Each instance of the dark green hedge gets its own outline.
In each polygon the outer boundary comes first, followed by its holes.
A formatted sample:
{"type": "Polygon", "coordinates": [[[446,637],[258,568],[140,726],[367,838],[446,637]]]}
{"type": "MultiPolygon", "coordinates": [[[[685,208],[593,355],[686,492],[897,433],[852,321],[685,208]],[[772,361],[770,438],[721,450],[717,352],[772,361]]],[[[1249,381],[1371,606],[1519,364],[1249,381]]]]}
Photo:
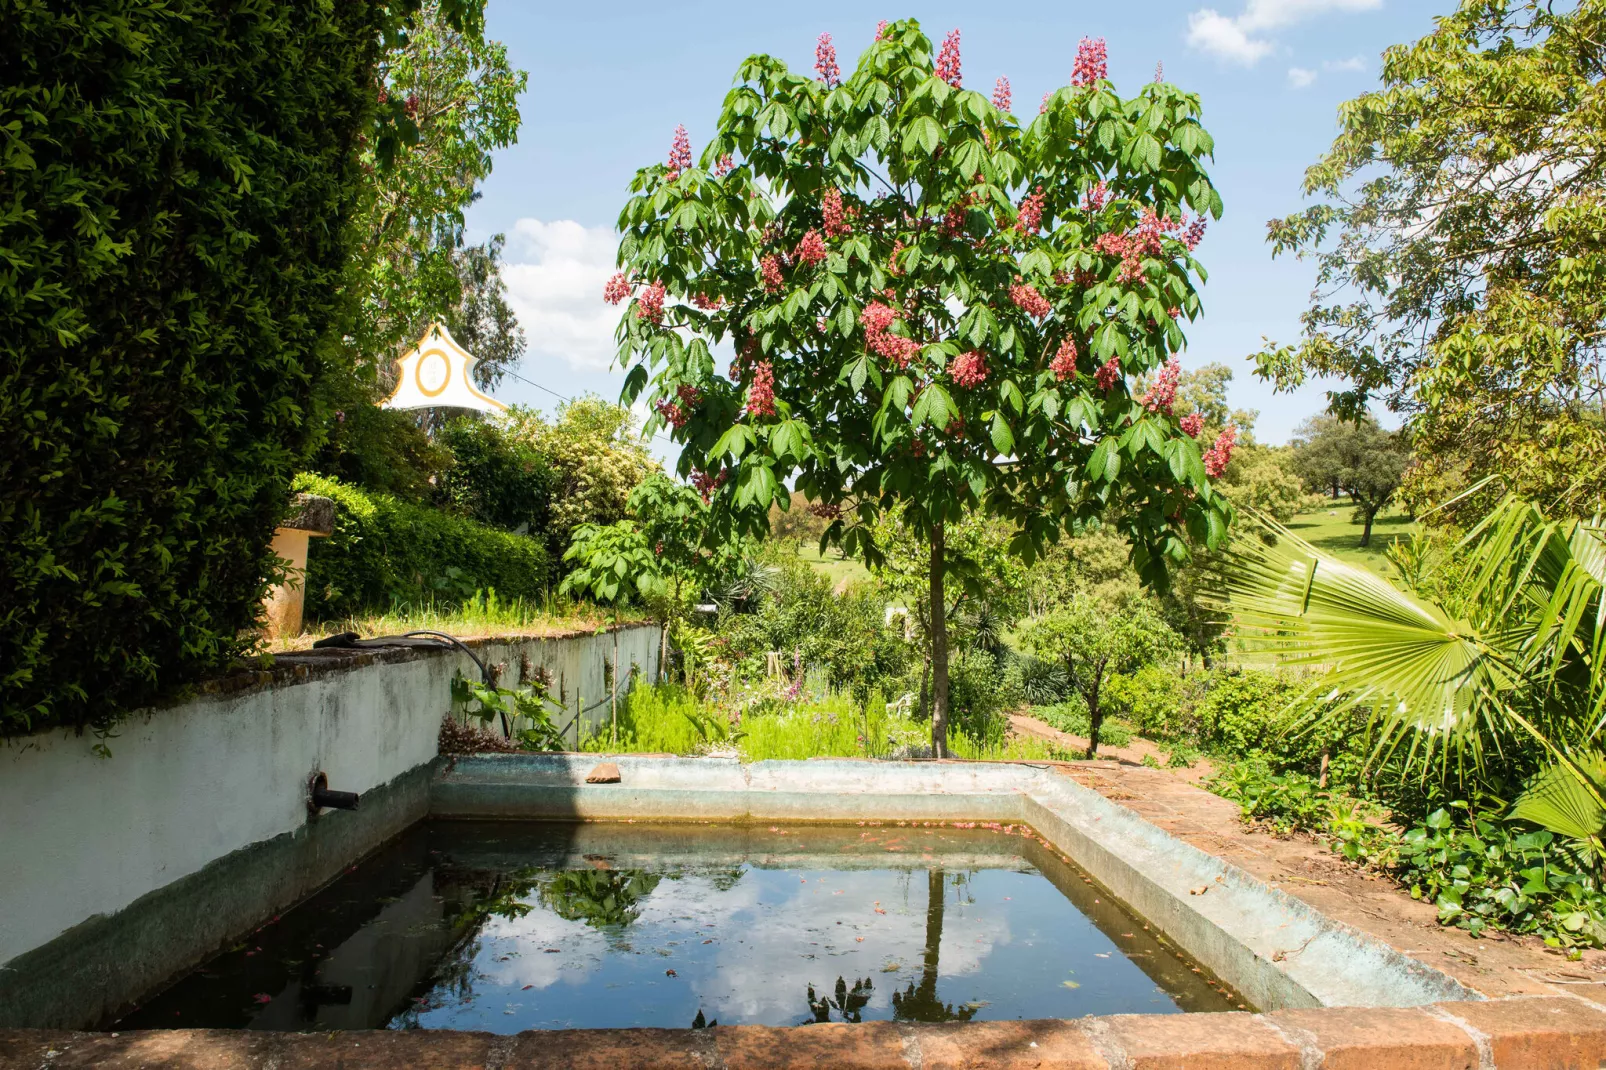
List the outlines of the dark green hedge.
{"type": "Polygon", "coordinates": [[[542,541],[489,527],[469,519],[360,490],[321,476],[303,475],[296,478],[295,489],[330,497],[337,503],[334,535],[311,540],[306,583],[306,612],[310,618],[327,620],[369,611],[384,611],[399,603],[410,605],[461,601],[479,590],[494,589],[500,598],[542,599],[548,582],[549,560],[542,541]]]}
{"type": "Polygon", "coordinates": [[[339,315],[348,220],[359,185],[358,138],[373,119],[375,62],[395,6],[361,0],[0,0],[0,734],[56,723],[106,724],[120,712],[218,667],[237,651],[255,616],[269,561],[266,548],[309,435],[309,399],[339,315]]]}

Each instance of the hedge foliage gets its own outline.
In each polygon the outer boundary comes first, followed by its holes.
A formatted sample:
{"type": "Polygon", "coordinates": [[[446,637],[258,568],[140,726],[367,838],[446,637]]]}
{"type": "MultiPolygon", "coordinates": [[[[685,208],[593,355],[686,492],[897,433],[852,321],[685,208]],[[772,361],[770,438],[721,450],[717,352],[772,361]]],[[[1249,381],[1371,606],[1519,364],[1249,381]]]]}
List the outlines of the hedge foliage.
{"type": "Polygon", "coordinates": [[[311,430],[309,399],[340,311],[348,221],[361,180],[357,140],[374,118],[374,67],[394,10],[381,3],[178,0],[0,0],[0,428],[0,733],[63,723],[96,725],[226,662],[253,623],[271,560],[266,549],[311,430]]]}
{"type": "Polygon", "coordinates": [[[311,540],[306,583],[306,612],[311,618],[328,620],[403,604],[458,601],[482,589],[493,589],[503,598],[540,599],[545,595],[550,561],[541,540],[496,529],[465,518],[377,494],[370,494],[327,478],[306,474],[296,477],[295,489],[329,497],[337,503],[334,535],[311,540]]]}

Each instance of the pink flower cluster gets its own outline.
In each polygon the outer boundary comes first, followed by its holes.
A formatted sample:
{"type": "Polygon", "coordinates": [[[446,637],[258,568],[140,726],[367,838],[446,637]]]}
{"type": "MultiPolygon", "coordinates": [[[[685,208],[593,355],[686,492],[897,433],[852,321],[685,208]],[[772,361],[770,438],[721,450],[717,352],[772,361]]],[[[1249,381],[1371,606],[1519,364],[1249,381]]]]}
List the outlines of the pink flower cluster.
{"type": "Polygon", "coordinates": [[[881,41],[889,24],[888,20],[879,20],[874,41],[881,41]]]}
{"type": "Polygon", "coordinates": [[[714,172],[717,177],[723,177],[731,172],[734,166],[733,157],[728,153],[721,155],[714,172]]]}
{"type": "Polygon", "coordinates": [[[1017,283],[1009,288],[1010,297],[1013,303],[1032,317],[1042,319],[1053,312],[1052,304],[1031,284],[1017,283]]]}
{"type": "Polygon", "coordinates": [[[1153,81],[1158,84],[1164,81],[1163,61],[1157,61],[1154,77],[1153,81]]]}
{"type": "Polygon", "coordinates": [[[1033,193],[1024,198],[1018,211],[1016,226],[1017,231],[1024,235],[1034,235],[1039,231],[1044,208],[1044,193],[1041,186],[1037,186],[1033,193]]]}
{"type": "Polygon", "coordinates": [[[779,258],[772,254],[762,258],[760,264],[760,272],[765,290],[770,293],[774,293],[780,290],[784,282],[779,258]]]}
{"type": "Polygon", "coordinates": [[[702,293],[698,293],[693,297],[692,302],[697,308],[706,311],[715,311],[723,307],[723,298],[702,293]]]}
{"type": "Polygon", "coordinates": [[[1188,224],[1182,239],[1190,251],[1194,250],[1202,240],[1207,226],[1207,219],[1201,214],[1188,224]]]}
{"type": "Polygon", "coordinates": [[[678,387],[676,400],[663,399],[654,407],[677,431],[688,422],[692,411],[702,400],[702,392],[688,385],[678,387]]]}
{"type": "Polygon", "coordinates": [[[807,509],[812,514],[823,519],[834,520],[840,517],[843,512],[842,506],[838,504],[819,502],[812,502],[807,509]]]}
{"type": "Polygon", "coordinates": [[[650,321],[655,326],[661,324],[663,315],[666,290],[664,283],[656,282],[646,288],[640,295],[638,299],[637,318],[650,321]]]}
{"type": "Polygon", "coordinates": [[[692,485],[699,493],[705,504],[710,500],[711,495],[723,485],[729,477],[729,469],[721,469],[716,475],[701,471],[694,472],[691,478],[692,485]]]}
{"type": "Polygon", "coordinates": [[[947,34],[939,51],[934,72],[937,77],[955,88],[961,88],[960,31],[956,28],[947,34]]]}
{"type": "Polygon", "coordinates": [[[963,233],[968,218],[969,200],[968,196],[952,204],[943,218],[942,233],[948,237],[957,237],[963,233]]]}
{"type": "Polygon", "coordinates": [[[1220,433],[1213,444],[1204,454],[1203,461],[1207,475],[1211,478],[1219,478],[1226,471],[1235,445],[1237,432],[1236,428],[1229,426],[1220,433]]]}
{"type": "Polygon", "coordinates": [[[851,233],[851,225],[847,222],[841,193],[836,188],[828,188],[821,193],[821,208],[825,235],[831,238],[842,237],[851,233]]]}
{"type": "Polygon", "coordinates": [[[800,241],[795,252],[796,259],[801,262],[809,264],[817,264],[825,259],[827,253],[824,241],[819,231],[814,229],[809,229],[800,241]]]}
{"type": "Polygon", "coordinates": [[[1001,76],[996,81],[991,103],[1000,111],[1008,112],[1011,106],[1012,96],[1010,81],[1007,77],[1001,76]]]}
{"type": "Polygon", "coordinates": [[[1058,348],[1050,362],[1049,366],[1055,377],[1056,381],[1062,382],[1072,377],[1075,373],[1078,351],[1073,339],[1067,337],[1058,348]]]}
{"type": "Polygon", "coordinates": [[[776,411],[774,404],[774,376],[772,364],[768,361],[760,361],[754,366],[753,377],[749,390],[746,411],[753,416],[774,416],[776,411]]]}
{"type": "Polygon", "coordinates": [[[1083,210],[1089,213],[1098,213],[1102,210],[1108,199],[1108,187],[1104,179],[1100,181],[1083,195],[1083,210]]]}
{"type": "Polygon", "coordinates": [[[901,275],[903,272],[901,267],[898,263],[898,257],[905,247],[901,240],[895,240],[893,248],[889,256],[888,267],[889,273],[895,276],[901,275]]]}
{"type": "Polygon", "coordinates": [[[890,327],[898,316],[895,310],[880,302],[871,302],[861,315],[860,319],[865,328],[867,347],[873,352],[890,361],[900,370],[906,368],[920,348],[919,343],[912,339],[890,333],[890,327]]]}
{"type": "Polygon", "coordinates": [[[1168,415],[1172,412],[1180,380],[1181,370],[1180,361],[1173,357],[1162,367],[1156,378],[1140,399],[1140,403],[1150,412],[1162,412],[1168,415]]]}
{"type": "Polygon", "coordinates": [[[610,278],[604,289],[604,300],[610,304],[617,304],[628,298],[631,292],[631,286],[627,276],[624,272],[618,272],[610,278]]]}
{"type": "Polygon", "coordinates": [[[817,39],[815,68],[820,78],[827,86],[834,87],[840,83],[840,71],[837,61],[837,57],[831,36],[828,32],[822,32],[817,39]]]}
{"type": "Polygon", "coordinates": [[[1170,217],[1158,217],[1152,209],[1145,209],[1144,216],[1137,227],[1123,234],[1109,232],[1099,235],[1094,250],[1121,258],[1118,282],[1144,281],[1143,259],[1147,256],[1159,254],[1163,248],[1162,238],[1178,229],[1178,223],[1170,217]]]}
{"type": "Polygon", "coordinates": [[[973,388],[983,383],[987,377],[987,371],[985,359],[981,353],[974,351],[969,351],[955,358],[949,369],[949,375],[956,385],[965,388],[973,388]]]}
{"type": "Polygon", "coordinates": [[[1196,412],[1183,416],[1179,422],[1182,430],[1190,437],[1197,438],[1203,428],[1203,417],[1196,412]]]}
{"type": "Polygon", "coordinates": [[[1042,97],[1039,110],[1039,114],[1045,114],[1047,111],[1051,96],[1051,92],[1045,92],[1042,97]]]}
{"type": "Polygon", "coordinates": [[[1103,38],[1089,38],[1085,37],[1080,40],[1071,78],[1071,86],[1089,86],[1107,77],[1107,52],[1106,43],[1103,38]]]}
{"type": "Polygon", "coordinates": [[[1122,374],[1118,358],[1112,357],[1095,371],[1095,382],[1101,390],[1110,391],[1120,379],[1122,374]]]}
{"type": "Polygon", "coordinates": [[[684,171],[690,169],[693,161],[688,135],[684,125],[677,125],[669,155],[667,179],[674,180],[684,171]]]}

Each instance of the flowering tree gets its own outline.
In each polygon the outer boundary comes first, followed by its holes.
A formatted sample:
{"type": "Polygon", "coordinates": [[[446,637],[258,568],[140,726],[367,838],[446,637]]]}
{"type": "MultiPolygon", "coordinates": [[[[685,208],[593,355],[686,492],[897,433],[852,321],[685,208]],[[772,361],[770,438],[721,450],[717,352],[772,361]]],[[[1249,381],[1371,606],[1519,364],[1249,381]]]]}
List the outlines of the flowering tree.
{"type": "MultiPolygon", "coordinates": [[[[770,503],[789,504],[788,479],[833,520],[822,542],[875,559],[868,528],[881,512],[897,506],[929,548],[930,604],[945,605],[945,526],[978,509],[1012,521],[1021,531],[1013,549],[1026,557],[1077,523],[1106,514],[1127,534],[1137,567],[1154,584],[1187,555],[1187,536],[1214,545],[1223,538],[1230,510],[1210,485],[1200,447],[1173,417],[1183,319],[1198,314],[1192,251],[1221,202],[1201,164],[1213,144],[1198,122],[1198,98],[1159,81],[1123,100],[1106,78],[1103,42],[1082,41],[1071,84],[1047,96],[1038,115],[1023,127],[1011,112],[1007,80],[988,97],[963,88],[957,30],[936,54],[914,20],[886,24],[845,81],[828,35],[821,35],[814,79],[763,55],[744,61],[699,164],[682,127],[666,162],[639,170],[621,217],[620,271],[604,296],[627,305],[618,332],[629,400],[645,394],[682,448],[680,470],[739,528],[762,530],[770,503]],[[731,344],[736,359],[721,376],[711,346],[731,344]],[[1134,398],[1128,378],[1152,372],[1150,388],[1134,398]]],[[[946,753],[947,637],[939,618],[932,637],[934,751],[946,753]]]]}

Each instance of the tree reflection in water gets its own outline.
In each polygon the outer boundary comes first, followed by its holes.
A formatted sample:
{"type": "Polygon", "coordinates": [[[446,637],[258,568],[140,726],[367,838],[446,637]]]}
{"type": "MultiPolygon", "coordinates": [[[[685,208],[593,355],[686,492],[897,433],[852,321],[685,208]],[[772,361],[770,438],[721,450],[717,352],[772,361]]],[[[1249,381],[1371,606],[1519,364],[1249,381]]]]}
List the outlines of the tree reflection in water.
{"type": "Polygon", "coordinates": [[[977,1013],[978,1007],[961,1005],[957,1010],[951,1005],[941,1002],[936,993],[945,898],[945,875],[943,869],[930,869],[928,873],[928,901],[922,971],[918,984],[912,981],[904,992],[893,991],[892,999],[894,1020],[928,1022],[968,1021],[977,1013]]]}

